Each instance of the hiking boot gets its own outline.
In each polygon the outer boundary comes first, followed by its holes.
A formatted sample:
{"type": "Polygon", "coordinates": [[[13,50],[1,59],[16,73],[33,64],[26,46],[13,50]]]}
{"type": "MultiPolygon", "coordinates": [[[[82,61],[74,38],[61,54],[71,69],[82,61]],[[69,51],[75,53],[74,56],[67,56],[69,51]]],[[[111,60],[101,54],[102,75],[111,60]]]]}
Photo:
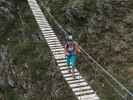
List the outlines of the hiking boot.
{"type": "Polygon", "coordinates": [[[78,81],[80,78],[80,76],[75,76],[75,77],[78,81]]]}

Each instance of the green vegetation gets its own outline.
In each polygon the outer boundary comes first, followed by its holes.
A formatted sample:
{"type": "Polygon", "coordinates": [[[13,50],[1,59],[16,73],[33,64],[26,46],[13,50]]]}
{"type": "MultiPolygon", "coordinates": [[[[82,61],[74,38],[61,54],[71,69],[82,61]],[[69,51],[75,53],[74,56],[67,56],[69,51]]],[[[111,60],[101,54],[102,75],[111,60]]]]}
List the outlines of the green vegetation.
{"type": "MultiPolygon", "coordinates": [[[[9,24],[10,27],[8,31],[6,31],[7,27],[6,26],[5,31],[2,31],[0,35],[0,44],[6,46],[8,49],[8,63],[6,68],[4,69],[0,69],[1,70],[5,70],[2,72],[6,75],[4,76],[0,76],[4,79],[10,78],[15,82],[15,86],[14,87],[4,88],[3,89],[0,93],[0,99],[3,100],[50,100],[54,98],[54,100],[66,100],[70,98],[69,100],[74,100],[75,98],[71,92],[67,85],[63,79],[56,66],[56,64],[53,58],[45,41],[40,33],[41,33],[35,20],[26,0],[22,1],[20,0],[16,0],[10,2],[13,7],[14,5],[14,13],[12,14],[15,18],[13,19],[13,23],[9,24]]],[[[5,0],[5,4],[8,3],[5,0]]]]}
{"type": "MultiPolygon", "coordinates": [[[[53,15],[64,28],[65,30],[70,31],[72,32],[74,36],[84,48],[85,49],[107,70],[114,76],[131,91],[133,90],[132,81],[132,76],[127,72],[128,68],[128,64],[132,63],[133,62],[132,45],[133,39],[130,38],[133,37],[131,30],[132,30],[132,24],[130,16],[132,16],[132,11],[133,9],[131,8],[132,2],[131,0],[123,1],[125,0],[117,1],[111,0],[109,1],[105,0],[101,1],[97,0],[63,0],[65,1],[59,0],[43,0],[44,2],[44,6],[48,7],[53,15]]],[[[98,93],[102,99],[103,100],[121,100],[118,95],[107,82],[108,77],[107,76],[105,80],[105,75],[100,71],[96,68],[94,64],[90,65],[82,56],[81,59],[81,64],[80,64],[78,69],[80,70],[83,75],[98,93]]],[[[42,2],[42,0],[38,1],[42,2]]],[[[58,36],[58,32],[57,30],[57,34],[58,36]]]]}
{"type": "MultiPolygon", "coordinates": [[[[41,33],[29,7],[26,0],[1,0],[0,4],[4,8],[0,8],[0,47],[4,45],[8,49],[8,53],[7,60],[8,64],[4,65],[0,65],[0,71],[4,71],[0,75],[0,80],[1,82],[1,77],[6,80],[10,77],[15,83],[15,87],[2,88],[2,90],[0,86],[0,99],[3,100],[74,100],[76,99],[67,85],[64,81],[60,73],[45,41],[40,33],[41,33]]],[[[132,49],[133,37],[132,31],[133,21],[132,17],[133,15],[133,0],[122,0],[118,1],[110,0],[102,0],[104,1],[96,0],[37,0],[45,13],[44,5],[49,8],[51,12],[54,16],[65,29],[72,32],[74,36],[87,51],[102,65],[122,83],[131,91],[133,90],[132,77],[128,72],[128,68],[132,68],[133,66],[132,61],[133,63],[133,47],[132,49]]],[[[86,59],[81,55],[80,59],[81,63],[78,67],[81,73],[87,80],[90,84],[97,92],[100,97],[104,100],[121,100],[118,96],[110,86],[105,78],[103,72],[99,70],[96,66],[86,59]]],[[[61,30],[55,29],[57,33],[61,30]]],[[[51,19],[48,20],[52,21],[51,19]]]]}

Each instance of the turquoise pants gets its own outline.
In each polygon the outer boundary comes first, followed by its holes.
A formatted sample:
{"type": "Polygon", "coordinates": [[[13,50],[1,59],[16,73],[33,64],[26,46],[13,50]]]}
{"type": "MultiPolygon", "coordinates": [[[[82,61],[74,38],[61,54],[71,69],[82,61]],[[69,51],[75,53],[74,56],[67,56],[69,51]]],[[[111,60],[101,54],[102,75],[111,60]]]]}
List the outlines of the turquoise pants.
{"type": "Polygon", "coordinates": [[[67,63],[69,67],[74,69],[76,66],[77,59],[77,55],[68,55],[66,59],[67,59],[67,63]]]}

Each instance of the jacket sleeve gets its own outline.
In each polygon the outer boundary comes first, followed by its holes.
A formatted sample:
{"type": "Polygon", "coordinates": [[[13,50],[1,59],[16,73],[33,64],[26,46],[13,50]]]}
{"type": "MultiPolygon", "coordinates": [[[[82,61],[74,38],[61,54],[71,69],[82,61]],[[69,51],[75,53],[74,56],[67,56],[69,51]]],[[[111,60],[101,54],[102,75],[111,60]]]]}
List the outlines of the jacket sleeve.
{"type": "Polygon", "coordinates": [[[78,54],[82,52],[81,51],[78,43],[76,43],[76,51],[78,54]]]}

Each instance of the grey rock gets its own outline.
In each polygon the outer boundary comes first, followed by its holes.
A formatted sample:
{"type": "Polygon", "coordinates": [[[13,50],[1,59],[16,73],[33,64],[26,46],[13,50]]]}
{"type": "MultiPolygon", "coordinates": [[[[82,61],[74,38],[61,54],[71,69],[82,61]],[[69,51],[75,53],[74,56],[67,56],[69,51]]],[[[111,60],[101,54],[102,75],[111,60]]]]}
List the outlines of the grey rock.
{"type": "Polygon", "coordinates": [[[0,88],[3,89],[9,88],[9,86],[6,80],[2,79],[0,79],[0,88]]]}
{"type": "Polygon", "coordinates": [[[15,81],[11,80],[13,79],[8,79],[8,83],[11,87],[15,87],[15,81]]]}

